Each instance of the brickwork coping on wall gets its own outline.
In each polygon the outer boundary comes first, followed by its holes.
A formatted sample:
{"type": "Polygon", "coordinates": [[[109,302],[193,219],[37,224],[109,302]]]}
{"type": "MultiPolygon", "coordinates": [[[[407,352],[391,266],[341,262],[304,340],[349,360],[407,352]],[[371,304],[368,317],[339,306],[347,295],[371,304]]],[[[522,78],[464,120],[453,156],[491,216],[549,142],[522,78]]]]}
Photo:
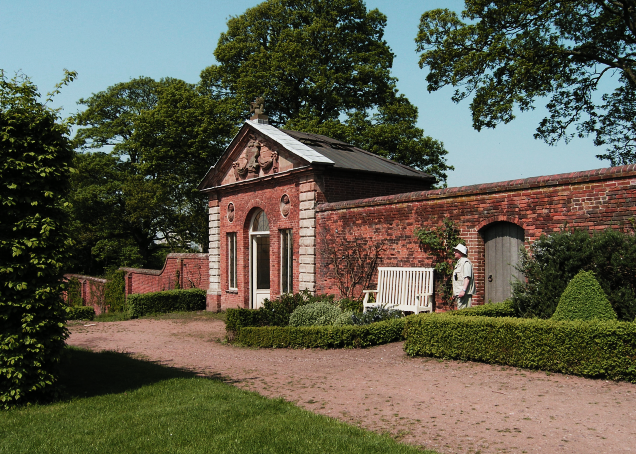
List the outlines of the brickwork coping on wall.
{"type": "Polygon", "coordinates": [[[432,258],[413,235],[416,228],[432,229],[440,225],[446,217],[457,224],[468,246],[470,259],[474,263],[477,292],[473,301],[479,305],[484,302],[485,274],[485,245],[482,235],[484,228],[501,221],[513,223],[524,229],[526,248],[541,235],[559,231],[566,222],[571,227],[594,230],[610,227],[618,228],[636,216],[636,165],[617,167],[452,188],[438,189],[331,203],[318,204],[315,208],[317,235],[316,277],[317,291],[321,293],[337,293],[337,288],[329,266],[321,255],[322,242],[346,245],[355,238],[386,245],[380,266],[432,266],[432,258]]]}
{"type": "MultiPolygon", "coordinates": [[[[106,279],[76,274],[64,274],[64,280],[68,281],[74,278],[77,279],[80,285],[80,293],[83,305],[93,307],[97,315],[98,315],[107,310],[104,299],[104,287],[107,281],[106,279]]],[[[66,301],[67,296],[65,291],[63,297],[66,301]]]]}
{"type": "Polygon", "coordinates": [[[205,253],[169,253],[161,270],[144,269],[123,267],[119,269],[126,271],[126,295],[134,293],[147,293],[175,289],[177,285],[181,288],[198,288],[206,290],[209,288],[209,256],[205,253]]]}

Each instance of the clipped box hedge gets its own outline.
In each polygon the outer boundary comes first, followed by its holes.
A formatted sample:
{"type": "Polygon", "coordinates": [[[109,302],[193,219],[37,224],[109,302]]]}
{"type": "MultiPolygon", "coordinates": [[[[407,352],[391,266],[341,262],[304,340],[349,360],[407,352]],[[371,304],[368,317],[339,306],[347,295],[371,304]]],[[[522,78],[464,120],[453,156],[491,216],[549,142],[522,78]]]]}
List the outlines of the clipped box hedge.
{"type": "Polygon", "coordinates": [[[363,348],[404,340],[404,326],[406,318],[378,322],[368,325],[348,326],[274,327],[270,326],[256,327],[242,327],[237,330],[234,340],[243,345],[253,347],[272,348],[363,348]]]}
{"type": "Polygon", "coordinates": [[[93,307],[87,306],[76,306],[67,308],[67,313],[66,320],[93,320],[95,316],[95,311],[93,307]]]}
{"type": "Polygon", "coordinates": [[[247,327],[263,326],[267,324],[266,319],[265,321],[263,311],[250,309],[236,308],[228,308],[226,311],[226,330],[228,337],[232,338],[236,335],[240,328],[247,327]]]}
{"type": "Polygon", "coordinates": [[[133,294],[129,295],[126,302],[129,315],[133,317],[156,314],[187,311],[206,310],[206,291],[199,289],[188,289],[186,290],[172,290],[142,294],[133,294]]]}
{"type": "Polygon", "coordinates": [[[447,316],[443,313],[407,318],[405,329],[405,352],[411,356],[427,356],[475,361],[592,377],[599,377],[636,382],[636,323],[608,321],[558,321],[535,319],[447,316]]]}

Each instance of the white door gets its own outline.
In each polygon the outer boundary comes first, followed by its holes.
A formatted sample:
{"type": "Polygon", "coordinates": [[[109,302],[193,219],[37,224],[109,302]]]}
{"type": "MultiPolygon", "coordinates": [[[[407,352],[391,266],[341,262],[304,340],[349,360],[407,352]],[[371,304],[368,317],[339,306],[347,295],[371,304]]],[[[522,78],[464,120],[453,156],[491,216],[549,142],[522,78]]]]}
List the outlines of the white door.
{"type": "Polygon", "coordinates": [[[260,210],[253,217],[250,227],[250,284],[251,290],[250,294],[251,306],[254,309],[261,307],[264,299],[270,297],[270,247],[269,226],[267,218],[264,211],[260,210]]]}

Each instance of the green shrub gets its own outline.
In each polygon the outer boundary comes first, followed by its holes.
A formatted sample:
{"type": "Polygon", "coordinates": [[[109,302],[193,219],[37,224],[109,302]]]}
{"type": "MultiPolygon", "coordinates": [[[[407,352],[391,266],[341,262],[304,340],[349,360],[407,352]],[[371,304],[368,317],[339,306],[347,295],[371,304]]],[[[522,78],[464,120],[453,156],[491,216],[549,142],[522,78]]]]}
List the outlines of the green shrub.
{"type": "Polygon", "coordinates": [[[226,332],[228,333],[228,337],[233,338],[236,333],[243,327],[267,326],[267,320],[265,311],[239,308],[228,308],[226,311],[226,332]]]}
{"type": "Polygon", "coordinates": [[[364,348],[404,340],[403,334],[406,317],[362,326],[308,326],[296,327],[292,326],[282,327],[246,327],[240,329],[235,340],[242,345],[253,347],[271,348],[364,348]]]}
{"type": "Polygon", "coordinates": [[[365,312],[354,313],[352,319],[353,324],[358,325],[366,325],[382,321],[400,318],[404,317],[404,313],[398,310],[385,308],[386,307],[372,307],[365,312]]]}
{"type": "Polygon", "coordinates": [[[95,311],[93,307],[87,306],[74,306],[74,307],[68,307],[66,319],[69,320],[93,320],[95,317],[95,311]]]}
{"type": "Polygon", "coordinates": [[[323,295],[315,296],[308,290],[304,290],[295,294],[288,293],[282,295],[278,298],[273,300],[265,299],[261,308],[258,309],[265,313],[260,317],[265,321],[264,325],[271,326],[287,326],[292,313],[300,306],[321,301],[333,301],[333,295],[323,295]]]}
{"type": "Polygon", "coordinates": [[[336,301],[337,306],[344,312],[350,311],[351,312],[363,312],[363,304],[362,300],[356,299],[344,298],[336,301]]]}
{"type": "Polygon", "coordinates": [[[107,281],[104,287],[104,294],[105,304],[108,308],[108,312],[121,312],[125,310],[126,306],[125,283],[126,272],[124,270],[110,269],[106,276],[107,281]]]}
{"type": "Polygon", "coordinates": [[[499,303],[489,303],[465,309],[447,312],[448,315],[455,316],[474,316],[497,317],[516,317],[516,313],[514,305],[511,299],[509,299],[499,303]]]}
{"type": "Polygon", "coordinates": [[[189,289],[185,290],[173,290],[141,294],[133,294],[128,296],[127,304],[130,317],[136,317],[155,314],[185,311],[190,311],[205,310],[206,306],[206,291],[199,289],[189,289]]]}
{"type": "Polygon", "coordinates": [[[411,356],[426,356],[475,361],[593,377],[605,377],[636,382],[636,324],[616,321],[558,321],[537,319],[449,316],[445,314],[431,314],[422,316],[408,317],[405,326],[405,352],[411,356]]]}
{"type": "MultiPolygon", "coordinates": [[[[67,307],[60,295],[63,291],[63,268],[69,262],[71,241],[68,232],[69,225],[67,199],[70,187],[69,180],[73,149],[68,138],[69,128],[59,120],[57,113],[40,101],[37,87],[25,77],[18,76],[8,81],[0,69],[0,204],[2,212],[0,223],[0,356],[0,408],[7,408],[26,403],[54,399],[58,393],[59,362],[68,332],[64,324],[67,307]]],[[[64,83],[73,79],[74,73],[68,73],[64,83]]]]}
{"type": "Polygon", "coordinates": [[[634,233],[609,229],[590,235],[587,231],[577,230],[564,230],[549,236],[543,235],[530,246],[530,252],[522,251],[519,269],[524,273],[526,281],[513,283],[513,301],[517,314],[524,317],[548,318],[552,316],[569,281],[581,270],[594,271],[600,285],[607,296],[620,321],[633,321],[636,315],[636,237],[634,233]]]}
{"type": "Polygon", "coordinates": [[[345,311],[340,314],[335,320],[333,324],[333,326],[339,326],[352,325],[355,323],[353,322],[354,312],[352,311],[345,311]]]}
{"type": "Polygon", "coordinates": [[[333,325],[338,316],[343,312],[335,305],[325,302],[316,302],[300,306],[291,314],[288,325],[297,327],[302,326],[318,326],[333,325]]]}
{"type": "Polygon", "coordinates": [[[551,319],[556,320],[616,320],[616,314],[612,308],[606,296],[592,272],[580,271],[570,282],[561,296],[556,310],[551,319]]]}

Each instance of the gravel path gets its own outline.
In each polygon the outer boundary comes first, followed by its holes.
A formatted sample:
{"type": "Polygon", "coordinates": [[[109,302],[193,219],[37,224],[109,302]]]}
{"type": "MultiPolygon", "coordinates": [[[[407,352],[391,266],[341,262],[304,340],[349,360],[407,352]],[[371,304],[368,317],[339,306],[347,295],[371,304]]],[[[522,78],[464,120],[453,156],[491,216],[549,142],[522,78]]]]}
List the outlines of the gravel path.
{"type": "Polygon", "coordinates": [[[282,397],[308,410],[333,417],[378,432],[388,432],[401,441],[446,453],[533,453],[537,452],[586,454],[636,452],[636,385],[622,382],[612,382],[477,363],[439,360],[430,358],[410,358],[404,354],[402,342],[367,349],[339,350],[248,349],[220,343],[225,333],[224,322],[211,319],[173,320],[144,320],[98,323],[92,326],[76,325],[70,327],[71,335],[67,344],[95,350],[110,350],[128,353],[164,364],[194,370],[203,375],[223,378],[227,382],[269,397],[282,397]]]}

